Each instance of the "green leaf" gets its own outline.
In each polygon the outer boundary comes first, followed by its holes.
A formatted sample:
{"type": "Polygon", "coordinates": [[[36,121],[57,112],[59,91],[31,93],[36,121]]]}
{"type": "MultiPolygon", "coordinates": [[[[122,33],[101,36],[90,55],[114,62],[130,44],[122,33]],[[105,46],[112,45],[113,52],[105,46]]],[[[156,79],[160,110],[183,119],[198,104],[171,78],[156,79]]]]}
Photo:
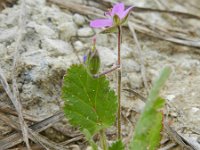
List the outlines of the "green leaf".
{"type": "Polygon", "coordinates": [[[64,77],[64,81],[62,89],[62,97],[65,101],[64,111],[71,124],[78,127],[82,130],[86,129],[92,136],[100,130],[108,127],[112,125],[115,121],[116,114],[117,108],[117,98],[113,90],[109,89],[109,83],[104,76],[98,78],[94,78],[88,73],[86,68],[82,65],[74,65],[70,67],[67,71],[67,75],[64,77]]]}
{"type": "Polygon", "coordinates": [[[117,141],[110,146],[109,149],[110,150],[124,150],[124,146],[125,147],[121,140],[120,140],[118,141],[117,141]]]}
{"type": "Polygon", "coordinates": [[[153,86],[148,97],[148,100],[142,113],[136,125],[133,139],[130,145],[130,149],[133,150],[154,150],[159,146],[159,142],[161,138],[160,131],[161,133],[162,125],[163,114],[158,110],[164,107],[165,100],[160,97],[159,98],[159,93],[160,89],[164,86],[164,84],[169,76],[171,71],[170,68],[166,67],[167,68],[164,68],[160,76],[156,81],[153,86]]]}

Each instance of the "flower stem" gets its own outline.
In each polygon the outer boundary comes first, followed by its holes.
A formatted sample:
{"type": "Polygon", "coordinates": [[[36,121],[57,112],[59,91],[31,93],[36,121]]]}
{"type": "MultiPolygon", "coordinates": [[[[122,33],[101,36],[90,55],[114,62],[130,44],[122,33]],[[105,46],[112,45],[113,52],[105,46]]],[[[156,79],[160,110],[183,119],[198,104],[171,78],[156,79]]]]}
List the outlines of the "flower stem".
{"type": "Polygon", "coordinates": [[[118,26],[118,60],[117,65],[119,66],[118,70],[117,81],[118,86],[117,90],[118,96],[118,118],[117,122],[118,136],[119,141],[121,138],[121,26],[118,26]]]}
{"type": "Polygon", "coordinates": [[[103,150],[107,150],[107,144],[105,132],[102,128],[102,130],[100,130],[100,137],[101,143],[103,150]]]}

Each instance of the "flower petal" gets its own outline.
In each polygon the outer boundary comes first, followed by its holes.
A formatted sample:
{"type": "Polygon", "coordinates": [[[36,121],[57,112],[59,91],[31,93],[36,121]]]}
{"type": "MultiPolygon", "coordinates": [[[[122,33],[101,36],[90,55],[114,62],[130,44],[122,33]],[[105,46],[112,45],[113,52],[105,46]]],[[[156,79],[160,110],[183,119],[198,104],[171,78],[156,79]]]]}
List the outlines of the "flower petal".
{"type": "Polygon", "coordinates": [[[96,28],[109,27],[113,25],[113,23],[112,19],[97,19],[90,22],[90,27],[96,28]]]}
{"type": "Polygon", "coordinates": [[[122,12],[123,14],[124,8],[124,3],[118,3],[114,5],[112,9],[111,16],[114,16],[116,14],[119,16],[122,12]]]}
{"type": "Polygon", "coordinates": [[[121,15],[118,15],[120,18],[121,19],[125,18],[129,13],[131,10],[131,8],[132,10],[134,6],[132,6],[130,7],[124,11],[123,12],[123,13],[119,14],[121,15]]]}

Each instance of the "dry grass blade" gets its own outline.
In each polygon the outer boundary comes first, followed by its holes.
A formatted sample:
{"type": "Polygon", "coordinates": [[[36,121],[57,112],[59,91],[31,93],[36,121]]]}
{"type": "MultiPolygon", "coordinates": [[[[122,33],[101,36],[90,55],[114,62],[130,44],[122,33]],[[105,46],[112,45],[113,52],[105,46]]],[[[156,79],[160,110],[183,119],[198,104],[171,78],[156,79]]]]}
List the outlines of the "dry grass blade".
{"type": "Polygon", "coordinates": [[[144,65],[144,61],[142,55],[142,50],[137,37],[135,30],[133,27],[132,28],[130,24],[128,21],[128,26],[130,30],[131,31],[135,42],[137,46],[138,55],[140,60],[141,70],[141,74],[143,79],[144,85],[147,91],[147,95],[149,92],[149,87],[147,81],[146,74],[146,70],[144,65]]]}
{"type": "Polygon", "coordinates": [[[25,20],[26,22],[25,13],[25,0],[22,0],[21,3],[20,13],[19,17],[18,30],[18,35],[16,41],[16,46],[14,58],[13,62],[12,75],[12,98],[11,100],[18,114],[19,121],[24,141],[26,144],[28,150],[31,149],[29,144],[28,133],[28,128],[25,121],[24,120],[22,110],[22,106],[18,98],[19,97],[18,94],[19,94],[17,86],[16,76],[17,62],[19,58],[19,52],[21,48],[21,43],[24,36],[25,28],[25,20]]]}
{"type": "Polygon", "coordinates": [[[83,139],[85,137],[82,135],[75,137],[61,143],[62,145],[66,145],[73,142],[83,139]]]}
{"type": "Polygon", "coordinates": [[[0,120],[1,120],[12,128],[18,130],[19,126],[18,126],[12,122],[14,121],[12,120],[5,115],[4,113],[0,113],[0,120]]]}
{"type": "Polygon", "coordinates": [[[188,143],[182,136],[175,131],[165,122],[164,123],[164,130],[167,132],[171,139],[172,139],[178,143],[182,148],[185,148],[189,150],[198,150],[194,148],[192,144],[188,143]]]}
{"type": "Polygon", "coordinates": [[[150,24],[149,26],[145,26],[140,24],[135,23],[134,19],[132,17],[131,26],[133,27],[139,32],[150,36],[164,40],[175,43],[182,45],[198,48],[200,48],[200,42],[197,40],[195,40],[183,37],[184,38],[181,38],[177,35],[174,34],[173,36],[168,34],[165,32],[159,31],[161,32],[157,31],[159,30],[155,31],[152,29],[150,29],[154,27],[150,27],[150,24]]]}
{"type": "Polygon", "coordinates": [[[94,7],[91,7],[84,5],[76,3],[69,2],[65,0],[48,0],[48,1],[57,5],[62,8],[63,8],[73,11],[77,13],[90,15],[94,15],[95,13],[95,16],[101,17],[105,17],[104,16],[101,10],[94,7]]]}
{"type": "Polygon", "coordinates": [[[172,144],[169,144],[166,146],[162,148],[158,149],[159,150],[170,150],[177,145],[174,143],[170,143],[172,144]]]}
{"type": "MultiPolygon", "coordinates": [[[[187,18],[189,18],[200,19],[200,16],[197,15],[184,12],[176,11],[167,10],[157,9],[143,7],[139,7],[135,6],[134,8],[134,12],[140,12],[147,13],[151,12],[158,13],[162,13],[169,14],[182,17],[187,18]]],[[[112,0],[98,0],[99,4],[100,2],[105,4],[110,7],[111,7],[110,3],[112,4],[116,2],[112,0]]]]}
{"type": "MultiPolygon", "coordinates": [[[[67,148],[62,146],[63,145],[58,145],[58,144],[54,142],[49,140],[45,137],[41,135],[29,128],[28,130],[29,134],[29,138],[33,140],[32,141],[36,142],[36,143],[40,144],[46,149],[50,148],[50,149],[54,148],[52,149],[58,150],[56,149],[63,150],[67,148]]],[[[9,118],[5,115],[2,113],[0,113],[0,117],[1,117],[0,119],[10,126],[11,127],[16,130],[18,130],[20,126],[19,125],[18,123],[9,118]]]]}
{"type": "MultiPolygon", "coordinates": [[[[37,133],[40,132],[46,129],[51,126],[55,123],[63,119],[64,118],[64,114],[61,112],[59,112],[54,115],[50,117],[32,125],[28,128],[31,128],[28,130],[30,134],[29,136],[33,139],[37,138],[36,141],[40,140],[39,143],[43,143],[41,144],[49,147],[50,147],[54,145],[56,146],[58,145],[52,144],[52,141],[49,145],[47,141],[43,138],[40,137],[42,136],[37,133]]],[[[10,148],[22,142],[23,140],[20,133],[16,132],[1,140],[0,141],[0,149],[2,149],[2,150],[10,148]]],[[[15,122],[11,122],[16,126],[17,126],[15,122]]],[[[5,122],[5,119],[4,120],[5,122]]]]}
{"type": "MultiPolygon", "coordinates": [[[[9,106],[0,102],[0,112],[7,113],[5,114],[10,114],[14,116],[18,116],[17,112],[12,108],[9,106]]],[[[42,120],[40,118],[39,120],[36,116],[28,115],[30,114],[23,113],[23,115],[24,119],[30,121],[34,122],[38,122],[42,120]]]]}
{"type": "MultiPolygon", "coordinates": [[[[139,22],[132,16],[131,15],[129,21],[136,31],[140,32],[149,36],[150,36],[168,41],[182,45],[198,48],[200,48],[200,46],[199,37],[198,37],[191,39],[189,35],[188,34],[190,33],[185,33],[184,30],[180,29],[175,29],[172,27],[164,27],[166,28],[154,26],[148,23],[145,23],[145,21],[140,19],[139,22]],[[184,36],[180,36],[180,31],[185,34],[184,36]],[[172,33],[168,31],[173,31],[173,33],[172,33]]],[[[94,16],[99,17],[103,17],[104,12],[99,9],[94,7],[90,7],[83,4],[80,4],[68,2],[64,0],[48,0],[48,1],[57,5],[62,8],[64,8],[81,14],[94,16]]],[[[190,14],[181,12],[163,10],[146,8],[134,7],[135,12],[140,11],[147,12],[149,11],[159,13],[167,13],[179,16],[185,16],[185,18],[193,18],[199,20],[200,20],[200,17],[195,15],[190,14]]],[[[105,0],[104,0],[104,2],[110,2],[105,0]]],[[[98,4],[101,5],[101,3],[98,4]]]]}

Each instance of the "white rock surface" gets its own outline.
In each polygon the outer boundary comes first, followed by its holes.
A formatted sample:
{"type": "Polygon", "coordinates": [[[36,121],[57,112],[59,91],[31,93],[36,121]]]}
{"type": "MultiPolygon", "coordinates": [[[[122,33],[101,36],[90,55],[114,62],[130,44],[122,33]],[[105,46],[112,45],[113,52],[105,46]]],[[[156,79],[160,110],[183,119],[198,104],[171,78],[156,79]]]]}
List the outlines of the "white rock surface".
{"type": "Polygon", "coordinates": [[[62,24],[61,23],[58,27],[59,32],[60,30],[60,36],[62,40],[68,41],[74,36],[76,36],[77,28],[75,23],[73,22],[67,22],[62,24]]]}
{"type": "Polygon", "coordinates": [[[84,27],[79,29],[78,28],[77,35],[81,37],[85,37],[94,35],[94,34],[93,30],[89,27],[84,27]]]}
{"type": "Polygon", "coordinates": [[[80,41],[75,41],[73,44],[75,49],[78,51],[82,51],[84,47],[83,43],[80,41]]]}
{"type": "Polygon", "coordinates": [[[107,66],[112,66],[112,65],[116,64],[117,59],[117,55],[114,54],[113,51],[105,47],[97,46],[97,49],[99,53],[102,65],[107,66]]]}
{"type": "Polygon", "coordinates": [[[75,14],[73,17],[74,22],[79,26],[83,26],[85,23],[85,18],[83,16],[79,14],[75,14]]]}

